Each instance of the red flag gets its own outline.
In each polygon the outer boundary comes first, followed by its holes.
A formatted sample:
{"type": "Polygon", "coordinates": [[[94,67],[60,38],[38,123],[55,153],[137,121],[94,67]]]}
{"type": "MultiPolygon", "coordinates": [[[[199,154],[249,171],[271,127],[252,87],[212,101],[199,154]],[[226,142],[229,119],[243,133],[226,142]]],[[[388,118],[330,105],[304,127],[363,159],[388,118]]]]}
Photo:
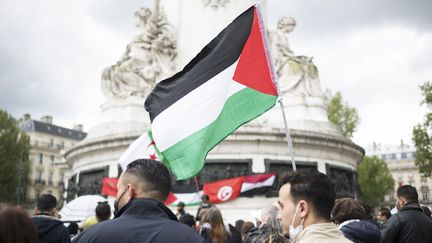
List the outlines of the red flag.
{"type": "Polygon", "coordinates": [[[204,184],[203,187],[204,194],[208,195],[210,199],[210,203],[218,203],[225,202],[229,200],[232,200],[236,198],[240,195],[240,192],[243,181],[243,177],[235,177],[237,178],[232,178],[230,179],[213,182],[204,184]]]}
{"type": "Polygon", "coordinates": [[[177,199],[177,197],[171,192],[170,192],[167,198],[164,203],[165,205],[169,205],[176,201],[177,199]]]}
{"type": "Polygon", "coordinates": [[[117,193],[117,188],[118,178],[103,178],[102,181],[102,187],[101,194],[110,196],[114,196],[115,197],[117,193]]]}

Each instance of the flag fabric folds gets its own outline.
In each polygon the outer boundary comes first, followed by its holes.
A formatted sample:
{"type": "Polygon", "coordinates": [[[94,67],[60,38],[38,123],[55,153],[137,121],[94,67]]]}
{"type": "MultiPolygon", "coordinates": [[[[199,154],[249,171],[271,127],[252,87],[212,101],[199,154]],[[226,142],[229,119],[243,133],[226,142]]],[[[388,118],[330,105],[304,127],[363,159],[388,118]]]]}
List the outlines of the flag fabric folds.
{"type": "Polygon", "coordinates": [[[115,197],[117,193],[117,188],[118,178],[103,178],[102,181],[102,185],[101,194],[104,195],[111,196],[115,197]]]}
{"type": "Polygon", "coordinates": [[[198,205],[202,202],[201,197],[203,193],[202,191],[198,191],[200,192],[181,193],[173,193],[173,196],[174,194],[176,200],[169,204],[176,205],[180,202],[186,203],[184,204],[188,206],[198,205]]]}
{"type": "Polygon", "coordinates": [[[177,197],[173,194],[175,193],[170,192],[167,198],[164,203],[164,204],[169,205],[173,203],[177,200],[177,197]]]}
{"type": "Polygon", "coordinates": [[[208,152],[226,137],[243,124],[255,118],[275,105],[277,98],[277,92],[274,83],[274,76],[270,63],[265,40],[265,31],[261,22],[259,11],[253,6],[240,15],[206,46],[201,51],[183,70],[171,77],[158,83],[145,102],[145,108],[149,112],[153,137],[156,144],[171,170],[178,180],[190,178],[196,174],[202,169],[208,152]]]}
{"type": "MultiPolygon", "coordinates": [[[[204,193],[208,195],[211,203],[221,203],[236,199],[240,194],[243,196],[251,196],[263,193],[253,193],[260,189],[263,192],[271,188],[275,180],[275,174],[256,174],[258,175],[243,176],[205,183],[201,186],[202,190],[191,184],[178,186],[174,186],[168,197],[164,203],[168,205],[176,205],[180,202],[182,202],[189,206],[201,204],[201,197],[204,193]]],[[[102,179],[102,185],[101,194],[103,195],[116,197],[118,189],[117,188],[118,178],[110,178],[106,177],[102,179]]]]}
{"type": "Polygon", "coordinates": [[[214,182],[204,184],[203,189],[204,194],[208,195],[210,203],[220,203],[235,199],[239,196],[243,181],[243,177],[237,177],[235,178],[228,179],[226,180],[222,180],[214,182]]]}
{"type": "Polygon", "coordinates": [[[127,165],[137,159],[150,159],[162,161],[161,157],[157,149],[153,140],[151,131],[148,131],[136,139],[133,143],[131,143],[127,150],[123,153],[118,162],[121,166],[124,172],[126,169],[127,165]]]}
{"type": "Polygon", "coordinates": [[[259,175],[244,176],[243,179],[243,183],[241,189],[241,193],[254,190],[272,186],[275,180],[276,174],[257,174],[259,175]]]}

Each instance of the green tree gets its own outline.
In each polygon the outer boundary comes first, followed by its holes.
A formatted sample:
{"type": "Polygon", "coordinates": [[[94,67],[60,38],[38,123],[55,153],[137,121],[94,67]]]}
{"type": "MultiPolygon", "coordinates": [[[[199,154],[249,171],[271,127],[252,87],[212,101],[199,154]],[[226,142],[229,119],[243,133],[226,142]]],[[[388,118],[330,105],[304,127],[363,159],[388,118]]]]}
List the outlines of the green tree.
{"type": "Polygon", "coordinates": [[[353,107],[349,106],[349,104],[343,100],[341,93],[338,91],[333,95],[331,91],[327,89],[324,95],[324,101],[327,108],[328,119],[333,123],[340,127],[342,132],[343,136],[350,139],[353,137],[353,133],[355,132],[360,120],[357,109],[353,107]]]}
{"type": "Polygon", "coordinates": [[[0,201],[16,202],[17,198],[18,188],[21,188],[20,194],[21,196],[25,196],[25,187],[27,180],[28,162],[27,157],[29,146],[29,141],[27,136],[22,132],[21,132],[17,126],[17,121],[5,111],[0,110],[0,201]],[[21,187],[19,186],[21,182],[21,187]]]}
{"type": "Polygon", "coordinates": [[[360,186],[362,198],[370,205],[375,207],[379,205],[382,200],[384,196],[392,190],[394,186],[394,180],[391,175],[388,169],[386,162],[382,160],[375,156],[371,157],[365,156],[362,162],[357,166],[358,180],[360,186]]]}
{"type": "MultiPolygon", "coordinates": [[[[420,172],[425,176],[431,176],[432,170],[432,139],[431,135],[432,123],[432,113],[428,112],[425,116],[424,122],[421,124],[417,124],[413,129],[412,135],[412,139],[416,148],[416,157],[415,162],[418,167],[420,172]]],[[[421,88],[423,99],[420,105],[426,105],[430,108],[432,105],[432,84],[429,80],[422,85],[420,85],[420,90],[421,88]]]]}

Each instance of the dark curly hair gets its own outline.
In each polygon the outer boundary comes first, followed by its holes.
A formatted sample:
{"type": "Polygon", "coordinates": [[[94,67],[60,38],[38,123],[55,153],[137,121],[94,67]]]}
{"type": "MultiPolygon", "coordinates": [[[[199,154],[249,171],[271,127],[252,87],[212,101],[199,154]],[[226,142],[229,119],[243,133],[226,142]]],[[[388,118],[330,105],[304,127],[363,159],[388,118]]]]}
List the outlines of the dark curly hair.
{"type": "Polygon", "coordinates": [[[314,209],[316,216],[330,221],[330,214],[335,202],[336,194],[334,185],[326,175],[317,171],[317,170],[310,169],[308,170],[302,170],[294,172],[291,172],[282,176],[279,184],[279,188],[288,183],[290,184],[290,193],[293,198],[295,203],[297,203],[301,200],[304,200],[311,204],[314,209]]]}

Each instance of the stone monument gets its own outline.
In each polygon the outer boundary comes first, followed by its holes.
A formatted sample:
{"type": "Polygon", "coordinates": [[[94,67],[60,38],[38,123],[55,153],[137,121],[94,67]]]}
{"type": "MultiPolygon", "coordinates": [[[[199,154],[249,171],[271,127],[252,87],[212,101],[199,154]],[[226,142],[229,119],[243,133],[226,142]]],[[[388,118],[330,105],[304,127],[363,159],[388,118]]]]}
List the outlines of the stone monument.
{"type": "Polygon", "coordinates": [[[177,37],[175,28],[169,23],[159,1],[156,1],[153,10],[142,8],[135,12],[136,26],[141,32],[127,45],[125,51],[117,62],[102,71],[101,89],[105,97],[105,102],[101,105],[102,113],[98,124],[89,130],[89,134],[86,139],[64,153],[68,163],[72,169],[69,175],[69,197],[91,193],[100,193],[100,185],[95,187],[95,181],[101,181],[101,178],[106,176],[115,177],[119,174],[119,168],[117,162],[121,154],[130,143],[149,128],[149,122],[148,115],[143,106],[146,97],[158,81],[170,76],[175,72],[174,60],[177,54],[177,37]]]}
{"type": "MultiPolygon", "coordinates": [[[[143,106],[144,100],[156,83],[178,71],[233,19],[254,3],[254,1],[228,0],[172,0],[164,2],[156,0],[154,9],[142,8],[135,13],[141,33],[129,43],[119,61],[102,71],[102,89],[106,99],[102,107],[102,116],[99,124],[90,130],[87,138],[64,154],[71,169],[68,179],[72,196],[98,191],[94,186],[94,181],[104,176],[117,177],[119,173],[118,159],[130,143],[149,128],[148,116],[143,106]]],[[[364,150],[342,136],[340,130],[328,121],[326,108],[323,102],[318,70],[310,57],[295,54],[291,49],[288,42],[288,35],[294,28],[296,23],[293,18],[283,17],[278,21],[276,30],[269,31],[271,52],[283,100],[294,147],[294,157],[298,169],[314,168],[329,175],[335,183],[338,194],[356,196],[357,190],[355,174],[356,164],[360,162],[364,154],[364,150]]],[[[212,150],[209,154],[204,168],[196,178],[201,183],[255,173],[280,173],[292,170],[291,157],[287,147],[284,124],[279,106],[276,106],[262,116],[241,127],[212,150]]],[[[240,218],[247,220],[253,219],[250,212],[275,201],[275,190],[265,196],[250,198],[242,198],[219,205],[229,223],[240,218]]],[[[192,184],[193,180],[178,181],[177,184],[192,184]]]]}

